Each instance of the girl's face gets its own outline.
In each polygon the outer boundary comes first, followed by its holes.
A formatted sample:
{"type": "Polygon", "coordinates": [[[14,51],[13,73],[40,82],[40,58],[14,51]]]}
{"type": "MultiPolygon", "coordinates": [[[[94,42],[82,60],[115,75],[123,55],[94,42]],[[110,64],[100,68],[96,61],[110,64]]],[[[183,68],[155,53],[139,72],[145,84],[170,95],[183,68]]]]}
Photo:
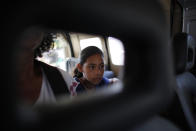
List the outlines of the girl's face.
{"type": "Polygon", "coordinates": [[[83,73],[83,77],[88,80],[91,84],[95,85],[99,84],[102,79],[104,71],[104,62],[103,58],[100,54],[97,54],[90,56],[83,65],[80,65],[79,71],[83,73]]]}

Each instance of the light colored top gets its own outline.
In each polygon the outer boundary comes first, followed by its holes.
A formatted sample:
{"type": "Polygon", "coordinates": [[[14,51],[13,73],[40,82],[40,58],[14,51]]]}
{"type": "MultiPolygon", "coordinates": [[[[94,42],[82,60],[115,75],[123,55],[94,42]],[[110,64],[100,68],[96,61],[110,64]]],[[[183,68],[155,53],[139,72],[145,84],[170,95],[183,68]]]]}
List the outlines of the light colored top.
{"type": "MultiPolygon", "coordinates": [[[[45,73],[44,72],[42,68],[43,79],[42,80],[42,86],[41,88],[39,97],[35,103],[35,105],[41,104],[54,103],[56,102],[56,98],[53,91],[47,78],[45,73]]],[[[75,90],[77,85],[76,85],[72,83],[76,83],[76,82],[71,76],[70,74],[65,71],[59,68],[58,69],[60,72],[63,78],[66,83],[71,97],[74,93],[75,95],[75,90]],[[73,84],[74,86],[74,88],[73,88],[73,84]],[[71,86],[72,88],[70,88],[71,86]]]]}

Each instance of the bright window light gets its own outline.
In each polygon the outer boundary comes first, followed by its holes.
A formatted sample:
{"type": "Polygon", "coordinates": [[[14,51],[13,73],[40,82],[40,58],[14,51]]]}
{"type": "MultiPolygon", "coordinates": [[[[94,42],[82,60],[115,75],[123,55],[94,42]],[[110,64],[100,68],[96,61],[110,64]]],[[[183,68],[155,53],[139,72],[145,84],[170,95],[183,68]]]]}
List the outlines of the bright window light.
{"type": "Polygon", "coordinates": [[[82,50],[87,47],[90,46],[96,46],[97,47],[103,51],[101,42],[100,38],[96,37],[94,38],[84,39],[80,40],[80,44],[81,50],[82,50]]]}
{"type": "Polygon", "coordinates": [[[111,37],[109,37],[108,40],[109,45],[109,49],[111,56],[112,63],[116,65],[124,65],[124,50],[123,43],[119,40],[115,38],[111,37]]]}
{"type": "Polygon", "coordinates": [[[56,39],[54,39],[54,48],[48,52],[45,52],[41,55],[44,57],[38,57],[37,59],[46,63],[50,65],[55,66],[64,70],[66,70],[66,66],[65,64],[66,58],[69,56],[66,56],[65,49],[67,49],[67,47],[70,51],[69,43],[68,45],[67,39],[64,38],[62,34],[58,33],[56,39]]]}

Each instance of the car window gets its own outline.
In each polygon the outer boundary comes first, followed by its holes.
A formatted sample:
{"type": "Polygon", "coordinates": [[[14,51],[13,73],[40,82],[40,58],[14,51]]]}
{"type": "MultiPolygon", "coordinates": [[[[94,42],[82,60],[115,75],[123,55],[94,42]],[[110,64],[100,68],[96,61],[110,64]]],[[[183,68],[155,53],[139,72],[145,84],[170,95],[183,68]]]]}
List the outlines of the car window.
{"type": "Polygon", "coordinates": [[[124,50],[123,43],[118,39],[112,37],[108,37],[109,50],[110,52],[112,63],[115,65],[124,65],[124,50]]]}
{"type": "Polygon", "coordinates": [[[58,67],[64,70],[66,70],[66,63],[65,65],[66,59],[67,59],[71,56],[71,52],[70,47],[66,38],[63,34],[64,33],[57,33],[56,38],[54,40],[54,45],[53,49],[48,52],[44,52],[42,57],[38,57],[37,59],[46,63],[50,64],[50,65],[58,67]]]}
{"type": "Polygon", "coordinates": [[[80,42],[80,46],[81,50],[82,50],[87,47],[90,46],[95,46],[102,50],[103,52],[103,50],[100,38],[99,37],[95,37],[93,38],[81,39],[80,42]]]}

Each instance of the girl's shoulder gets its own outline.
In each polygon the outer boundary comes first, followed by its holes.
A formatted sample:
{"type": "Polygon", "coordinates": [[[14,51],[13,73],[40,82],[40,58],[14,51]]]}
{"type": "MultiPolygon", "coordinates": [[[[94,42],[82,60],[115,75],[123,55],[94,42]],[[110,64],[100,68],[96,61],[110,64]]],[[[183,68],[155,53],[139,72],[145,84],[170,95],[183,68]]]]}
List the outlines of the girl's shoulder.
{"type": "Polygon", "coordinates": [[[107,85],[110,83],[109,79],[105,77],[104,76],[98,86],[102,86],[107,85]]]}
{"type": "Polygon", "coordinates": [[[108,78],[104,77],[103,76],[102,80],[104,83],[105,84],[109,84],[110,82],[108,78]]]}
{"type": "Polygon", "coordinates": [[[76,89],[76,92],[80,92],[85,91],[85,89],[83,85],[81,83],[79,78],[75,77],[74,78],[78,83],[78,85],[76,89]]]}

